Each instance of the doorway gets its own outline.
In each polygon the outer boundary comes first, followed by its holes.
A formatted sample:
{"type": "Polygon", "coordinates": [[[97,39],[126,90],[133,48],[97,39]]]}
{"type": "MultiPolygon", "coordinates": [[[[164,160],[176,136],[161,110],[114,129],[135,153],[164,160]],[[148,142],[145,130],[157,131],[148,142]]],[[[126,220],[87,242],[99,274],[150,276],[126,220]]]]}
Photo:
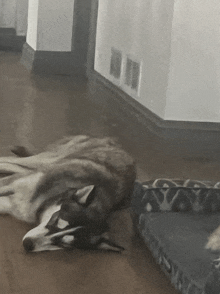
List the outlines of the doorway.
{"type": "Polygon", "coordinates": [[[72,47],[73,69],[75,73],[80,72],[84,75],[88,75],[92,71],[94,67],[95,49],[96,31],[98,11],[98,0],[75,0],[74,7],[73,26],[72,43],[72,47]]]}

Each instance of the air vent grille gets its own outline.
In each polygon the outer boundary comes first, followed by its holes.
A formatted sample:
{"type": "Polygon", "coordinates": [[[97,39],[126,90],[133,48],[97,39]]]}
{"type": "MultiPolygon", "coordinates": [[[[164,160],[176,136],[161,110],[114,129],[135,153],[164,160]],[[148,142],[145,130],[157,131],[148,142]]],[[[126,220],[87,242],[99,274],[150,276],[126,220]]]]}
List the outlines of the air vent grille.
{"type": "Polygon", "coordinates": [[[138,91],[139,82],[140,76],[140,64],[138,62],[134,61],[129,58],[127,58],[126,66],[125,77],[125,84],[132,88],[133,90],[138,91]]]}
{"type": "Polygon", "coordinates": [[[121,51],[118,50],[114,48],[111,49],[111,54],[110,71],[110,75],[114,76],[114,78],[119,79],[121,74],[122,55],[121,51]]]}

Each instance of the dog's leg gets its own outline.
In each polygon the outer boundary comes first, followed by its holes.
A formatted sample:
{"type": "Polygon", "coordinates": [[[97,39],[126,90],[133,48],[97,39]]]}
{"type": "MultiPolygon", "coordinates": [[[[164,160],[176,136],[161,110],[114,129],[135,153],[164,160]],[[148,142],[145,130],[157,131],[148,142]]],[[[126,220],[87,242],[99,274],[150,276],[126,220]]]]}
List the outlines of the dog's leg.
{"type": "Polygon", "coordinates": [[[3,197],[8,196],[14,194],[14,189],[9,186],[3,186],[5,187],[0,187],[0,197],[3,197]]]}
{"type": "Polygon", "coordinates": [[[55,154],[51,152],[44,152],[39,154],[27,157],[12,157],[14,156],[8,157],[0,157],[0,173],[3,168],[4,165],[7,166],[11,165],[11,167],[15,168],[15,165],[28,169],[36,169],[43,166],[47,166],[55,163],[61,159],[62,159],[63,155],[64,154],[55,154]]]}
{"type": "Polygon", "coordinates": [[[24,166],[25,167],[18,165],[20,164],[9,163],[11,162],[7,162],[1,163],[0,161],[0,177],[2,177],[2,175],[8,175],[6,174],[11,175],[17,173],[21,173],[28,172],[26,171],[30,169],[29,168],[24,166]]]}
{"type": "Polygon", "coordinates": [[[8,197],[1,197],[0,200],[0,214],[5,214],[10,213],[11,209],[11,203],[8,197]]]}

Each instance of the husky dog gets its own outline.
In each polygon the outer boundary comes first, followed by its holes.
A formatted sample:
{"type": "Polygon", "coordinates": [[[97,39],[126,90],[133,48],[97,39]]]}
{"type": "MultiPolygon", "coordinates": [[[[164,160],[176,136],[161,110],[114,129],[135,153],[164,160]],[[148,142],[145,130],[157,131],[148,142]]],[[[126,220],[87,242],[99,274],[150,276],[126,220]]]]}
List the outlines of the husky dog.
{"type": "Polygon", "coordinates": [[[13,149],[13,152],[21,157],[0,157],[0,212],[9,214],[20,220],[38,225],[24,235],[23,244],[26,251],[33,252],[66,248],[97,249],[115,250],[121,252],[123,248],[115,244],[107,238],[108,226],[108,219],[112,212],[125,207],[129,204],[136,176],[136,171],[133,159],[111,138],[93,138],[84,135],[65,138],[50,146],[43,152],[36,155],[31,155],[22,148],[13,149]]]}

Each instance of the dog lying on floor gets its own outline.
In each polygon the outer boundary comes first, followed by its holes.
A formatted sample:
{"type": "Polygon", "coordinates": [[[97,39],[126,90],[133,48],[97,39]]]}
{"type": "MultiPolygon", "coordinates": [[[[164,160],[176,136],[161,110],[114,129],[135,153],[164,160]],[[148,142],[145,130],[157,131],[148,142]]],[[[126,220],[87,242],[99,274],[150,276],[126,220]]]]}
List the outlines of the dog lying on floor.
{"type": "Polygon", "coordinates": [[[113,243],[106,235],[109,229],[108,219],[112,212],[122,208],[129,204],[136,176],[136,171],[133,159],[111,138],[91,138],[83,135],[63,139],[47,148],[44,152],[32,156],[23,148],[21,153],[18,149],[12,152],[22,157],[0,157],[0,214],[9,214],[20,220],[38,225],[27,233],[23,239],[23,245],[26,251],[31,252],[69,248],[114,250],[121,252],[123,248],[113,243]]]}

